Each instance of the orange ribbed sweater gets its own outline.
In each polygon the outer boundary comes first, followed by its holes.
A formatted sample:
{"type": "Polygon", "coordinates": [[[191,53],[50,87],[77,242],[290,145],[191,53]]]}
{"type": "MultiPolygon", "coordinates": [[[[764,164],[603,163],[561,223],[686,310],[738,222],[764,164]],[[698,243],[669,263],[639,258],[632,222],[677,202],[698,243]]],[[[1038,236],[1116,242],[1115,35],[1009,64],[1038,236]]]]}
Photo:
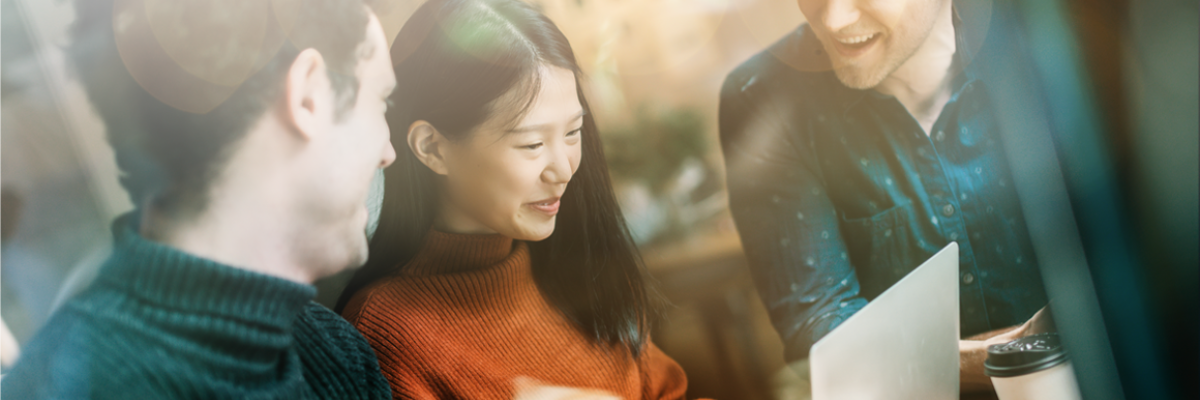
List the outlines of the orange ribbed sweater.
{"type": "Polygon", "coordinates": [[[584,335],[542,296],[534,281],[527,244],[499,235],[461,235],[431,231],[417,255],[397,274],[377,281],[356,293],[342,313],[368,340],[376,353],[382,372],[390,383],[394,399],[466,399],[511,400],[514,396],[514,379],[525,376],[551,385],[606,390],[626,400],[649,399],[685,399],[686,378],[680,366],[651,343],[637,360],[623,347],[597,343],[584,335]]]}

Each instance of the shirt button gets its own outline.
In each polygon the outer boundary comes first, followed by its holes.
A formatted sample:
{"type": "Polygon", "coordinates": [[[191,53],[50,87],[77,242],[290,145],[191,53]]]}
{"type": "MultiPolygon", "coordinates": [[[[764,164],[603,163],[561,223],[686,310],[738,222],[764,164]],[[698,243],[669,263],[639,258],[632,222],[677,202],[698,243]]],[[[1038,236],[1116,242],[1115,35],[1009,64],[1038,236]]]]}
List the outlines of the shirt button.
{"type": "Polygon", "coordinates": [[[948,204],[943,207],[942,212],[942,213],[945,217],[949,217],[953,216],[955,212],[955,208],[952,204],[948,204]]]}
{"type": "Polygon", "coordinates": [[[963,283],[968,285],[971,284],[975,281],[975,277],[972,273],[968,272],[963,274],[962,279],[963,283]]]}

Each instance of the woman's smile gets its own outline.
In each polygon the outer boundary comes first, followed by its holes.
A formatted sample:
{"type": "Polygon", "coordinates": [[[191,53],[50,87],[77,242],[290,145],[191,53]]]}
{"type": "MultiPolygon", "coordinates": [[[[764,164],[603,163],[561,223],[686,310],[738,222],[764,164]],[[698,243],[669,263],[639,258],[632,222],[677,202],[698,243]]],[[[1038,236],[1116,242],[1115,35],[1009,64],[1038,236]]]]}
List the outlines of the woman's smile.
{"type": "Polygon", "coordinates": [[[525,204],[538,211],[546,214],[550,216],[554,216],[558,213],[560,204],[560,197],[556,197],[529,203],[525,204]]]}

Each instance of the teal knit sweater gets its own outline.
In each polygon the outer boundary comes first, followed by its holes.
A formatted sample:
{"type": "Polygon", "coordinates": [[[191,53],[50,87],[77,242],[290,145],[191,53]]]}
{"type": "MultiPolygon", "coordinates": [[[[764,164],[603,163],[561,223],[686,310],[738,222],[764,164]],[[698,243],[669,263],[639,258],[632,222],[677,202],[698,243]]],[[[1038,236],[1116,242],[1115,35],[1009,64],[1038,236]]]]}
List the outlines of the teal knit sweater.
{"type": "Polygon", "coordinates": [[[331,399],[390,398],[390,390],[368,343],[351,325],[334,313],[312,301],[316,288],[220,264],[142,238],[136,231],[137,217],[131,213],[114,222],[114,250],[94,284],[60,309],[26,347],[16,366],[0,381],[0,396],[4,399],[83,398],[110,399],[331,399]]]}

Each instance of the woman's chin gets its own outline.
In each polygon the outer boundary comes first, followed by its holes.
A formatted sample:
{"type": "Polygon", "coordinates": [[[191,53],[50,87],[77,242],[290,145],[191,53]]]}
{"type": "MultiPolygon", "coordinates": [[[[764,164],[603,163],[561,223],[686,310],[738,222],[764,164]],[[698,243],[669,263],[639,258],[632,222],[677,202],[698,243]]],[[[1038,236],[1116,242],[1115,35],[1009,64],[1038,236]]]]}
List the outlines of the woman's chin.
{"type": "Polygon", "coordinates": [[[535,226],[524,226],[519,235],[516,235],[512,238],[519,240],[534,242],[542,241],[549,237],[553,233],[555,226],[555,220],[552,219],[546,223],[535,226]]]}

